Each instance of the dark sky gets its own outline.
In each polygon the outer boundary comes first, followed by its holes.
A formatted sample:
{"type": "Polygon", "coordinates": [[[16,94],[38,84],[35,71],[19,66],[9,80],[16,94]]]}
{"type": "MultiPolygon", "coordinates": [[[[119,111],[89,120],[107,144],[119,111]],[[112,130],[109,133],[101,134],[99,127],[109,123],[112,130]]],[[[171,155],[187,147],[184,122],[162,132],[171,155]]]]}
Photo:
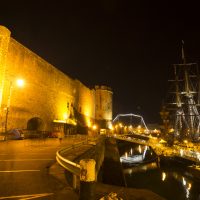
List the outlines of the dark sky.
{"type": "Polygon", "coordinates": [[[180,54],[181,40],[185,40],[185,50],[186,58],[195,62],[199,62],[200,58],[200,8],[196,1],[168,1],[162,0],[158,1],[112,0],[97,0],[89,1],[85,0],[79,1],[72,0],[58,1],[47,1],[43,0],[37,1],[19,1],[0,2],[0,24],[5,26],[10,29],[12,33],[12,37],[73,78],[77,78],[87,86],[91,87],[97,84],[110,86],[113,90],[114,116],[118,113],[129,113],[142,114],[147,123],[159,122],[159,113],[162,102],[167,92],[167,82],[169,75],[171,64],[179,62],[180,54]]]}

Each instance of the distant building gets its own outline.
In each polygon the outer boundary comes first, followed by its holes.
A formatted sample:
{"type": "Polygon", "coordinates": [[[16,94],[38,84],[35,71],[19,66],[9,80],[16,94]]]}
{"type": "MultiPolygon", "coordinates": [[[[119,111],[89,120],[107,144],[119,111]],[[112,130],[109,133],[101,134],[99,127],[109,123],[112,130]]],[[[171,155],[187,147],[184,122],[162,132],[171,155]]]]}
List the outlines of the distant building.
{"type": "Polygon", "coordinates": [[[95,86],[94,89],[90,89],[83,84],[78,80],[74,80],[25,47],[10,36],[10,32],[5,26],[0,26],[0,132],[14,128],[18,128],[34,130],[45,130],[52,131],[55,125],[62,124],[65,132],[70,131],[80,126],[80,130],[86,128],[91,127],[95,124],[99,127],[106,128],[112,120],[112,91],[109,87],[103,86],[95,86]],[[16,80],[25,82],[22,88],[18,87],[16,83],[16,80]]]}

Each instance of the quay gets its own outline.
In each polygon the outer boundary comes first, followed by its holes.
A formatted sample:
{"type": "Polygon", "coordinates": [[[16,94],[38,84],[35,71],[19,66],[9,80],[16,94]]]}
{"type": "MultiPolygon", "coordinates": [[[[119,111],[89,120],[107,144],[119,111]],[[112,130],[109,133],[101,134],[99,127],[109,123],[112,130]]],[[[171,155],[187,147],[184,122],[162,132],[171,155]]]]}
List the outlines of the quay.
{"type": "MultiPolygon", "coordinates": [[[[101,199],[103,200],[105,196],[107,196],[112,193],[123,199],[138,200],[136,199],[160,200],[165,199],[158,195],[148,190],[144,189],[140,189],[128,188],[123,185],[122,180],[118,182],[119,186],[106,184],[97,181],[95,184],[94,199],[101,199]]],[[[73,148],[64,153],[64,157],[77,164],[78,164],[81,159],[89,158],[100,159],[103,157],[96,155],[100,153],[102,146],[98,147],[99,140],[96,140],[96,142],[88,140],[86,144],[78,145],[77,149],[73,147],[73,148]]],[[[76,185],[74,189],[72,189],[74,186],[71,176],[71,180],[69,173],[64,169],[57,163],[51,166],[50,171],[51,174],[63,182],[65,182],[66,186],[59,195],[66,196],[71,196],[75,199],[79,199],[79,190],[80,184],[79,180],[76,180],[76,185]],[[67,176],[67,181],[66,179],[67,176]]],[[[107,142],[107,146],[110,149],[105,150],[105,157],[113,159],[116,161],[117,158],[115,153],[111,154],[110,150],[116,150],[114,146],[117,144],[112,144],[115,139],[109,139],[109,145],[107,142]]],[[[118,180],[115,174],[115,176],[113,172],[119,171],[119,168],[115,169],[116,168],[110,165],[110,171],[112,178],[118,180]]],[[[96,160],[97,166],[96,168],[100,168],[98,160],[96,160]]],[[[119,173],[117,175],[121,176],[119,173]]],[[[118,162],[119,164],[119,157],[118,162]]]]}

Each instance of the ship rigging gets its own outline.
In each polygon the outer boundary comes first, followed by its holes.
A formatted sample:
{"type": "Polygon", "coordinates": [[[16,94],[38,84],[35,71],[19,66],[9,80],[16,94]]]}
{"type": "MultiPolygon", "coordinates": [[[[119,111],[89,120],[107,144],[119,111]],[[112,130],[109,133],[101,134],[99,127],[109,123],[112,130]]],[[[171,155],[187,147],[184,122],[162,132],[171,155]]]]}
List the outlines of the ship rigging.
{"type": "Polygon", "coordinates": [[[199,72],[197,63],[187,63],[185,58],[184,49],[184,43],[182,40],[181,57],[182,62],[179,64],[173,64],[174,74],[174,80],[170,80],[172,88],[169,92],[171,97],[172,102],[168,103],[167,108],[170,114],[170,121],[172,126],[174,130],[174,135],[173,133],[174,138],[179,140],[188,139],[195,141],[199,140],[200,132],[200,116],[198,107],[199,103],[199,93],[200,95],[199,88],[199,72]]]}

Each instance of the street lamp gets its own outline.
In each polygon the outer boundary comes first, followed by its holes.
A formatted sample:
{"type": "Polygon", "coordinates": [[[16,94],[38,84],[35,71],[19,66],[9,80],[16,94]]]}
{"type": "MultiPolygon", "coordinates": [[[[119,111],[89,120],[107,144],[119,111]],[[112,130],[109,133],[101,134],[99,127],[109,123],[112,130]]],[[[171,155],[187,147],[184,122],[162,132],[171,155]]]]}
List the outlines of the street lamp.
{"type": "MultiPolygon", "coordinates": [[[[5,126],[5,132],[7,132],[8,117],[8,116],[10,109],[11,96],[12,94],[13,85],[12,80],[10,83],[8,97],[7,105],[6,110],[5,126]]],[[[18,79],[17,78],[16,83],[15,85],[21,88],[22,87],[24,86],[24,80],[22,79],[18,79]]]]}

